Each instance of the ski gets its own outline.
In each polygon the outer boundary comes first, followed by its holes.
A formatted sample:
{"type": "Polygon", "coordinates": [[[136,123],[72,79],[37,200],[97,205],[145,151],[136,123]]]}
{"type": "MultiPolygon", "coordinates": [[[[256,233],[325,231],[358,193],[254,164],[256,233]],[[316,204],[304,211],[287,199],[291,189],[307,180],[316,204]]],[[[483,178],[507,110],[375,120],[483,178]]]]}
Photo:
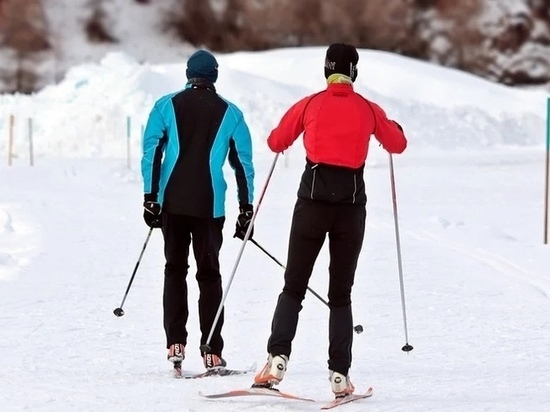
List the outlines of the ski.
{"type": "Polygon", "coordinates": [[[223,377],[228,376],[241,375],[256,372],[257,364],[255,363],[248,368],[240,370],[234,369],[223,368],[213,369],[198,373],[186,372],[182,370],[181,362],[174,364],[174,377],[180,379],[197,379],[216,376],[223,377]]]}
{"type": "Polygon", "coordinates": [[[369,387],[365,393],[361,394],[352,394],[337,398],[321,407],[321,410],[326,410],[334,408],[339,406],[345,404],[358,400],[370,397],[373,395],[373,388],[369,387]]]}
{"type": "Polygon", "coordinates": [[[248,388],[233,390],[227,392],[211,394],[204,394],[199,391],[199,395],[209,399],[216,399],[232,397],[251,396],[268,396],[281,398],[286,399],[298,400],[303,401],[315,402],[315,400],[299,396],[289,393],[283,392],[279,390],[274,388],[260,387],[253,387],[248,388]]]}
{"type": "Polygon", "coordinates": [[[191,374],[183,374],[183,378],[188,379],[198,379],[207,377],[218,376],[223,377],[228,376],[241,375],[255,372],[257,368],[256,362],[248,368],[240,370],[241,369],[230,369],[226,368],[212,369],[201,373],[191,374]]]}

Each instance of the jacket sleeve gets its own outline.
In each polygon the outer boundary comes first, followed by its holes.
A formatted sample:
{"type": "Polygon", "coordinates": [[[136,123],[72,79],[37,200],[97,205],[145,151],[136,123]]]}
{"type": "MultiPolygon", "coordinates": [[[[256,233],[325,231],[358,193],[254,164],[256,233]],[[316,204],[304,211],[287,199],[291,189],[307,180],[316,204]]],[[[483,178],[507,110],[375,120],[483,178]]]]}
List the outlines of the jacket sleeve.
{"type": "Polygon", "coordinates": [[[144,186],[144,191],[145,195],[150,195],[151,200],[155,200],[159,190],[160,171],[162,160],[164,145],[166,141],[166,133],[165,122],[156,104],[150,113],[144,133],[142,144],[143,154],[142,152],[141,168],[144,186]]]}
{"type": "Polygon", "coordinates": [[[284,114],[277,127],[273,129],[268,138],[267,143],[269,147],[273,152],[278,153],[282,152],[292,145],[292,144],[304,130],[303,119],[305,109],[311,96],[301,100],[295,104],[284,114]]]}
{"type": "Polygon", "coordinates": [[[229,143],[229,151],[228,160],[235,173],[238,193],[238,199],[241,206],[248,204],[252,204],[254,199],[254,188],[253,184],[254,176],[253,158],[252,153],[252,139],[247,125],[242,114],[239,113],[236,127],[229,143]]]}
{"type": "Polygon", "coordinates": [[[374,134],[376,138],[389,153],[401,153],[407,148],[407,140],[404,134],[402,127],[396,122],[387,118],[386,113],[377,105],[375,103],[369,102],[374,114],[376,124],[374,134]]]}

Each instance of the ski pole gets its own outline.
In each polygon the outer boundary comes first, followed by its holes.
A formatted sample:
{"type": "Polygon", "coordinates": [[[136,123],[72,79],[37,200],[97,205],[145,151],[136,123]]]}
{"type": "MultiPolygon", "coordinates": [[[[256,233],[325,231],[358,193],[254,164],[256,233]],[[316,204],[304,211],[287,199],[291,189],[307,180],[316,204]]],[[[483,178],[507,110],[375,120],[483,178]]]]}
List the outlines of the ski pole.
{"type": "Polygon", "coordinates": [[[120,306],[116,308],[113,312],[115,316],[120,317],[124,315],[124,311],[122,308],[130,289],[138,268],[146,248],[150,238],[153,228],[150,228],[138,259],[135,266],[125,293],[120,306]]]}
{"type": "Polygon", "coordinates": [[[545,185],[544,208],[544,245],[548,244],[549,212],[549,204],[550,176],[550,97],[547,100],[547,113],[546,142],[546,153],[545,176],[545,185]]]}
{"type": "Polygon", "coordinates": [[[408,352],[412,351],[414,348],[408,342],[408,332],[406,311],[405,300],[404,285],[402,263],[400,239],[398,221],[397,204],[395,182],[395,176],[393,162],[393,158],[390,152],[389,159],[390,157],[390,174],[392,198],[394,220],[397,251],[398,266],[400,285],[401,298],[404,327],[406,343],[402,348],[403,351],[408,352]]]}
{"type": "Polygon", "coordinates": [[[260,195],[258,203],[255,209],[251,220],[243,240],[242,245],[238,254],[228,282],[228,284],[224,291],[221,301],[211,327],[206,343],[200,346],[200,350],[204,353],[209,353],[211,349],[210,344],[215,328],[219,320],[226,299],[235,275],[247,242],[249,238],[256,218],[260,208],[268,186],[276,165],[279,155],[277,152],[270,169],[265,183],[260,195]]]}
{"type": "MultiPolygon", "coordinates": [[[[249,240],[254,244],[268,256],[283,269],[286,269],[285,266],[272,255],[258,243],[253,239],[249,240]]],[[[329,308],[331,308],[330,307],[327,301],[323,299],[320,295],[311,288],[308,285],[307,290],[310,292],[329,308]]],[[[363,332],[363,327],[360,323],[353,328],[356,333],[359,334],[363,332]]]]}

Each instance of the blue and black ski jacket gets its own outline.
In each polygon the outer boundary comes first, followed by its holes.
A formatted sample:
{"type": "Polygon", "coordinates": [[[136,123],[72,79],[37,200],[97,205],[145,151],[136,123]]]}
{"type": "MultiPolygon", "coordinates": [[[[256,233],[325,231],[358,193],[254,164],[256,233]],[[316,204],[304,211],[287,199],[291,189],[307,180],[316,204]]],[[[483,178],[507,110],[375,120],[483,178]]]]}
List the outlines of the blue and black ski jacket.
{"type": "Polygon", "coordinates": [[[242,112],[232,103],[217,95],[213,84],[199,79],[191,79],[184,90],[160,98],[155,104],[150,114],[143,136],[143,154],[141,165],[145,195],[148,200],[157,200],[161,205],[163,210],[169,213],[200,217],[220,217],[225,215],[225,194],[227,187],[223,173],[223,166],[227,158],[236,176],[239,205],[253,204],[253,186],[254,170],[252,160],[252,146],[250,132],[244,120],[242,112]]]}

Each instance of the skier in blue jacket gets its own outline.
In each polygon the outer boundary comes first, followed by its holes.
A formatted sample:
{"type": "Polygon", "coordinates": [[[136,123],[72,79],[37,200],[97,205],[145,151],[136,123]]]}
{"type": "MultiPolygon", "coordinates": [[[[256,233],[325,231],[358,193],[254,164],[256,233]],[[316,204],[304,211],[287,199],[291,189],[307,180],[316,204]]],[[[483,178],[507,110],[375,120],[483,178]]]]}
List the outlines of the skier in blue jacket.
{"type": "MultiPolygon", "coordinates": [[[[219,253],[222,243],[222,231],[225,219],[224,203],[227,186],[222,169],[227,158],[236,176],[240,212],[236,225],[235,237],[244,238],[253,214],[253,182],[254,174],[251,137],[242,112],[232,103],[219,96],[214,85],[218,76],[218,64],[213,54],[200,49],[188,59],[186,74],[188,81],[184,89],[160,98],[151,110],[143,138],[143,153],[141,167],[144,184],[144,221],[152,228],[163,228],[165,260],[163,303],[165,329],[169,359],[176,369],[181,369],[181,363],[185,357],[185,346],[187,342],[188,294],[186,279],[188,268],[189,248],[192,243],[197,269],[196,277],[199,288],[199,317],[201,333],[201,345],[206,342],[222,297],[222,286],[219,262],[219,253]]],[[[222,358],[223,340],[221,334],[224,319],[222,311],[209,344],[211,352],[201,353],[206,369],[225,367],[227,362],[222,358]]]]}

